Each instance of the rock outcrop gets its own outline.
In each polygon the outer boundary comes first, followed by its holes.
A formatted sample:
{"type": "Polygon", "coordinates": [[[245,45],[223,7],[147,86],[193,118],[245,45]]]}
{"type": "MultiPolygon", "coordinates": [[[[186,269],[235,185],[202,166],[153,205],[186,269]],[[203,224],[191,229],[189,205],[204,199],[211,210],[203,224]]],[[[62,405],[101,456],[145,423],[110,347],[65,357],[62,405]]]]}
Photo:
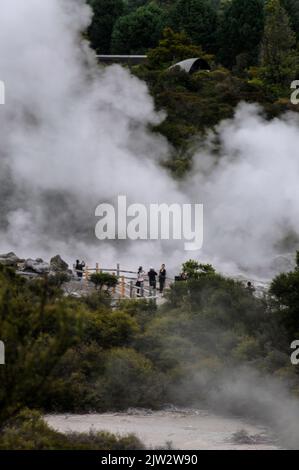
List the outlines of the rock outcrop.
{"type": "Polygon", "coordinates": [[[17,257],[14,252],[9,252],[11,253],[4,254],[0,254],[0,264],[10,267],[17,267],[18,263],[20,263],[22,260],[17,257]]]}
{"type": "Polygon", "coordinates": [[[68,273],[69,271],[69,265],[62,259],[60,255],[57,255],[51,259],[50,262],[50,268],[51,272],[58,273],[68,273]]]}
{"type": "Polygon", "coordinates": [[[36,275],[63,276],[66,282],[72,280],[72,270],[69,269],[69,265],[62,259],[60,255],[57,255],[52,258],[49,263],[40,258],[34,259],[29,258],[25,260],[19,258],[12,252],[0,255],[0,264],[10,267],[15,268],[19,274],[35,277],[36,275]]]}
{"type": "Polygon", "coordinates": [[[39,274],[46,274],[50,272],[50,264],[46,262],[45,262],[41,259],[39,258],[35,260],[31,259],[27,259],[24,264],[24,271],[27,272],[31,272],[39,274]]]}
{"type": "Polygon", "coordinates": [[[64,280],[64,282],[69,282],[72,278],[72,274],[73,276],[72,270],[69,269],[69,265],[62,259],[60,255],[57,255],[51,259],[50,262],[50,276],[57,276],[64,280]]]}

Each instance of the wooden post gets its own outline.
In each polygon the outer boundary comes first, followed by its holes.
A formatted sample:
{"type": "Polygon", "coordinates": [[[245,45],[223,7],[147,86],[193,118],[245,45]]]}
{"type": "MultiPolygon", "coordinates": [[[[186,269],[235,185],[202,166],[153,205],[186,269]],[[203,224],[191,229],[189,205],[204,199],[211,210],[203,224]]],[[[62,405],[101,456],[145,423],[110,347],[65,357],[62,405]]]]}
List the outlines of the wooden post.
{"type": "Polygon", "coordinates": [[[124,298],[125,296],[125,280],[124,276],[121,276],[121,297],[124,298]]]}
{"type": "Polygon", "coordinates": [[[117,264],[117,276],[119,279],[120,275],[120,264],[117,264]]]}
{"type": "Polygon", "coordinates": [[[96,263],[96,273],[98,274],[100,270],[99,269],[99,263],[96,263]]]}
{"type": "Polygon", "coordinates": [[[130,281],[130,298],[133,298],[134,287],[133,286],[133,281],[130,281]]]}
{"type": "MultiPolygon", "coordinates": [[[[112,288],[112,292],[114,296],[116,292],[116,287],[115,286],[112,288]]],[[[114,273],[113,271],[112,276],[115,276],[115,272],[114,273]]]]}

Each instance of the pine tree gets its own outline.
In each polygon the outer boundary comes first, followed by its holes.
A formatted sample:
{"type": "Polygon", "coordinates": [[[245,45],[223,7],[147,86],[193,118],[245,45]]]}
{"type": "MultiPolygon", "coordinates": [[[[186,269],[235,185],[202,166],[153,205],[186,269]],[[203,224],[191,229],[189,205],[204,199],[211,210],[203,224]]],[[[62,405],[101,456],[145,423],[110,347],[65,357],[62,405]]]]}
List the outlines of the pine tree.
{"type": "Polygon", "coordinates": [[[92,47],[99,53],[106,54],[110,52],[111,37],[114,25],[116,21],[124,12],[124,5],[123,0],[87,0],[93,11],[93,18],[88,33],[92,47]]]}
{"type": "Polygon", "coordinates": [[[264,0],[232,0],[232,2],[227,2],[224,7],[221,20],[218,34],[219,60],[226,66],[231,68],[238,62],[241,56],[245,66],[255,65],[258,61],[259,49],[259,45],[261,41],[264,27],[264,0]]]}
{"type": "Polygon", "coordinates": [[[291,23],[286,11],[282,6],[279,0],[269,0],[266,6],[266,18],[263,38],[261,48],[260,65],[264,68],[263,75],[269,82],[277,84],[289,84],[295,78],[298,64],[298,56],[295,49],[296,43],[296,36],[291,27],[291,23]]]}
{"type": "Polygon", "coordinates": [[[299,0],[281,0],[281,3],[284,8],[289,16],[291,23],[293,29],[296,34],[297,40],[299,39],[299,0]]]}
{"type": "Polygon", "coordinates": [[[206,0],[177,0],[173,8],[169,18],[172,29],[180,32],[184,31],[191,39],[194,44],[202,47],[209,52],[214,52],[215,46],[215,38],[217,26],[217,15],[216,10],[212,7],[211,3],[206,0]]]}

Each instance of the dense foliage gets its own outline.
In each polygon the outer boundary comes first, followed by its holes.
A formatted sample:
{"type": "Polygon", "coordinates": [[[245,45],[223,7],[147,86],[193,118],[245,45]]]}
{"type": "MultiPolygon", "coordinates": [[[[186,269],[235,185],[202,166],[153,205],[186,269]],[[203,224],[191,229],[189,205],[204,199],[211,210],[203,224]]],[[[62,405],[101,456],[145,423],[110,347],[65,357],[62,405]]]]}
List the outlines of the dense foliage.
{"type": "Polygon", "coordinates": [[[115,23],[112,36],[111,47],[112,53],[120,54],[124,53],[127,54],[145,53],[150,48],[156,45],[161,35],[164,25],[163,10],[153,3],[141,7],[125,16],[120,17],[115,23]]]}
{"type": "Polygon", "coordinates": [[[147,83],[157,108],[166,112],[166,119],[155,130],[165,136],[172,145],[172,151],[168,161],[163,163],[172,173],[174,177],[181,178],[191,169],[194,148],[199,148],[199,141],[222,120],[233,117],[236,106],[240,101],[259,103],[269,119],[291,110],[297,112],[299,107],[290,104],[290,83],[299,76],[299,59],[297,39],[299,35],[298,0],[178,0],[174,2],[154,0],[124,0],[116,7],[119,0],[115,0],[108,16],[104,13],[106,0],[90,0],[95,12],[90,31],[91,44],[100,52],[111,52],[117,54],[148,54],[146,64],[131,68],[132,72],[147,83]],[[182,60],[199,56],[211,66],[211,72],[200,71],[191,75],[179,69],[169,69],[170,66],[182,60]],[[107,32],[101,24],[107,21],[107,32]],[[103,32],[105,40],[100,40],[103,32]]]}
{"type": "Polygon", "coordinates": [[[225,10],[221,17],[218,37],[219,53],[219,58],[223,65],[230,67],[238,65],[241,69],[257,63],[259,48],[262,38],[264,23],[264,0],[232,0],[231,2],[227,2],[225,10]]]}
{"type": "Polygon", "coordinates": [[[298,54],[296,50],[296,35],[292,30],[290,20],[285,10],[281,5],[279,0],[269,0],[266,9],[267,15],[266,19],[263,39],[261,47],[261,66],[264,68],[262,72],[267,80],[277,84],[286,84],[287,87],[296,77],[298,62],[298,54]]]}
{"type": "Polygon", "coordinates": [[[88,32],[89,37],[91,44],[97,52],[102,54],[109,53],[113,28],[116,21],[124,12],[124,5],[122,0],[88,0],[88,2],[92,8],[94,13],[93,20],[88,32]]]}
{"type": "Polygon", "coordinates": [[[195,44],[200,45],[210,52],[212,51],[216,51],[217,21],[217,14],[215,9],[209,0],[177,0],[170,12],[169,23],[174,30],[178,31],[184,31],[191,39],[195,44]]]}
{"type": "MultiPolygon", "coordinates": [[[[214,53],[222,65],[229,67],[237,66],[242,69],[258,63],[258,57],[264,29],[265,19],[269,14],[269,6],[274,0],[177,0],[173,2],[165,0],[88,0],[94,12],[92,24],[89,30],[89,35],[92,44],[98,52],[107,53],[112,51],[116,53],[141,53],[157,45],[162,33],[163,26],[170,27],[177,32],[185,32],[196,46],[201,46],[204,50],[214,53]]],[[[288,15],[288,19],[295,34],[299,37],[299,0],[277,0],[282,11],[282,28],[284,23],[284,15],[288,15]]]]}

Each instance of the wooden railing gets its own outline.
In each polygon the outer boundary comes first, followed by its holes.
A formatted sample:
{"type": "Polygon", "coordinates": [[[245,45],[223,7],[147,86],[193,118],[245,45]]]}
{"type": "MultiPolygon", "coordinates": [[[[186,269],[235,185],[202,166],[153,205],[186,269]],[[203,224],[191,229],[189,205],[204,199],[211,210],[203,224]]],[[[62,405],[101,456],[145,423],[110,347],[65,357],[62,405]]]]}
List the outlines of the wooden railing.
{"type": "MultiPolygon", "coordinates": [[[[102,268],[99,263],[96,263],[96,267],[92,268],[85,266],[83,273],[83,277],[86,283],[89,283],[90,275],[94,273],[109,273],[117,277],[118,282],[115,288],[112,288],[112,293],[115,298],[124,299],[143,299],[145,298],[154,300],[159,298],[158,293],[159,289],[155,289],[149,285],[149,281],[146,279],[143,284],[143,286],[136,286],[137,275],[136,271],[121,269],[120,264],[117,264],[116,268],[102,268]]],[[[165,284],[165,289],[175,280],[167,277],[165,284]]],[[[158,280],[156,285],[159,286],[158,280]]]]}

